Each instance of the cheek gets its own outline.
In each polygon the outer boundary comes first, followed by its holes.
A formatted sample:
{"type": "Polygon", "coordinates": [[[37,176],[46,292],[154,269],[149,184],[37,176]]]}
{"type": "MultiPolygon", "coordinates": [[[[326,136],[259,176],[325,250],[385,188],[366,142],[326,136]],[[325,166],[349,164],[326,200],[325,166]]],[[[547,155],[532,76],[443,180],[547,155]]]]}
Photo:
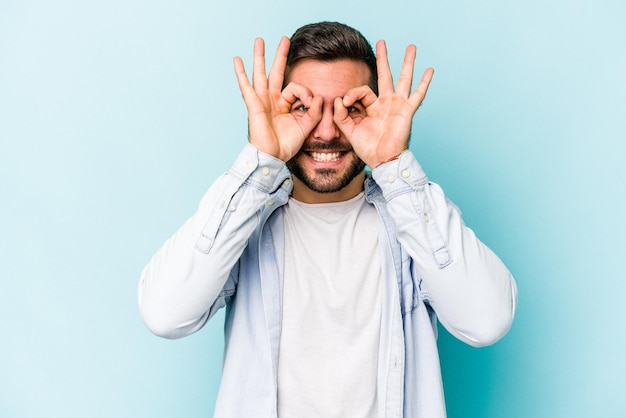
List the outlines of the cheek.
{"type": "Polygon", "coordinates": [[[357,113],[359,114],[351,115],[351,119],[357,124],[359,124],[366,116],[366,115],[362,113],[357,113]]]}
{"type": "Polygon", "coordinates": [[[351,114],[349,115],[351,119],[355,125],[359,125],[366,117],[367,116],[362,113],[354,113],[356,114],[351,114]]]}

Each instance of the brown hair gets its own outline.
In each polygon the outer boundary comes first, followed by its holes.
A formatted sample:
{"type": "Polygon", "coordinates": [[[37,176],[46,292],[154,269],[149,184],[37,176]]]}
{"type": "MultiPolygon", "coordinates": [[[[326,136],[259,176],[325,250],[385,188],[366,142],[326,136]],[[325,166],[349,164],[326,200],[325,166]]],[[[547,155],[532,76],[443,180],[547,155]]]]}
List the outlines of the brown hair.
{"type": "Polygon", "coordinates": [[[336,22],[319,22],[300,27],[291,37],[291,44],[287,59],[287,65],[285,73],[285,80],[287,80],[290,69],[301,59],[311,59],[323,61],[332,61],[342,59],[350,59],[365,62],[371,73],[369,85],[377,95],[377,70],[375,53],[366,38],[357,30],[344,24],[336,22]]]}

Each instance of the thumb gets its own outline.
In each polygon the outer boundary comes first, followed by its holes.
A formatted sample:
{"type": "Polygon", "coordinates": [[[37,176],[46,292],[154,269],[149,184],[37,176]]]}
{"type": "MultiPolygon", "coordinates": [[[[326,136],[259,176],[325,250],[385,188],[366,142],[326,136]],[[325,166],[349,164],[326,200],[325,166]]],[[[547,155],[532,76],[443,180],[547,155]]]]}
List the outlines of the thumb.
{"type": "Polygon", "coordinates": [[[320,121],[322,117],[322,111],[323,99],[320,97],[313,97],[310,101],[307,111],[304,115],[300,120],[301,129],[302,129],[305,137],[309,135],[310,133],[320,121]]]}
{"type": "Polygon", "coordinates": [[[342,97],[338,97],[334,99],[333,115],[333,119],[338,128],[339,128],[349,141],[351,142],[352,133],[354,130],[356,125],[353,119],[349,115],[348,109],[344,106],[342,97]]]}

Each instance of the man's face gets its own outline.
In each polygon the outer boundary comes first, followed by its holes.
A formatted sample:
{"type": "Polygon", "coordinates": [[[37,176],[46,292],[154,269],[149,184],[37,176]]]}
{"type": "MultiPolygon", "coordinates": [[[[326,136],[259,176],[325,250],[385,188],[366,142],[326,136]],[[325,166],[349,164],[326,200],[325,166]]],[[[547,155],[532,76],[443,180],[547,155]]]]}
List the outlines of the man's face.
{"type": "MultiPolygon", "coordinates": [[[[365,164],[357,157],[351,145],[333,121],[333,102],[336,97],[342,97],[352,88],[367,85],[370,79],[370,70],[364,62],[348,59],[344,59],[328,62],[309,59],[304,59],[295,64],[289,73],[287,82],[295,82],[309,88],[314,96],[323,97],[322,119],[304,142],[298,154],[288,161],[287,165],[294,177],[294,197],[299,200],[311,203],[317,203],[347,200],[355,196],[363,189],[364,171],[365,164]]],[[[359,102],[347,110],[357,123],[366,116],[365,109],[359,102]]],[[[300,101],[296,101],[291,111],[297,116],[304,110],[300,101]]]]}

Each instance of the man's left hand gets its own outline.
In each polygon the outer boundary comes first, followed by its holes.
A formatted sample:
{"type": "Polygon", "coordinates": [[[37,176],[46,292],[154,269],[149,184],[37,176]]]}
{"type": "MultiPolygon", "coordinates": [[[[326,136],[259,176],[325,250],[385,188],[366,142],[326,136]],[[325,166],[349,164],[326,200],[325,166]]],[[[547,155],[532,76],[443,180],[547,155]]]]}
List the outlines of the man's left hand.
{"type": "Polygon", "coordinates": [[[341,98],[336,98],[334,105],[334,121],[350,142],[357,156],[373,169],[379,165],[392,159],[408,148],[409,138],[413,116],[423,101],[434,73],[432,68],[426,69],[415,91],[411,93],[416,47],[410,44],[406,50],[400,76],[395,90],[388,60],[385,42],[381,40],[376,44],[379,96],[375,94],[369,86],[363,86],[351,89],[341,98]],[[367,116],[361,120],[355,121],[350,117],[348,109],[359,101],[365,108],[367,116]]]}

